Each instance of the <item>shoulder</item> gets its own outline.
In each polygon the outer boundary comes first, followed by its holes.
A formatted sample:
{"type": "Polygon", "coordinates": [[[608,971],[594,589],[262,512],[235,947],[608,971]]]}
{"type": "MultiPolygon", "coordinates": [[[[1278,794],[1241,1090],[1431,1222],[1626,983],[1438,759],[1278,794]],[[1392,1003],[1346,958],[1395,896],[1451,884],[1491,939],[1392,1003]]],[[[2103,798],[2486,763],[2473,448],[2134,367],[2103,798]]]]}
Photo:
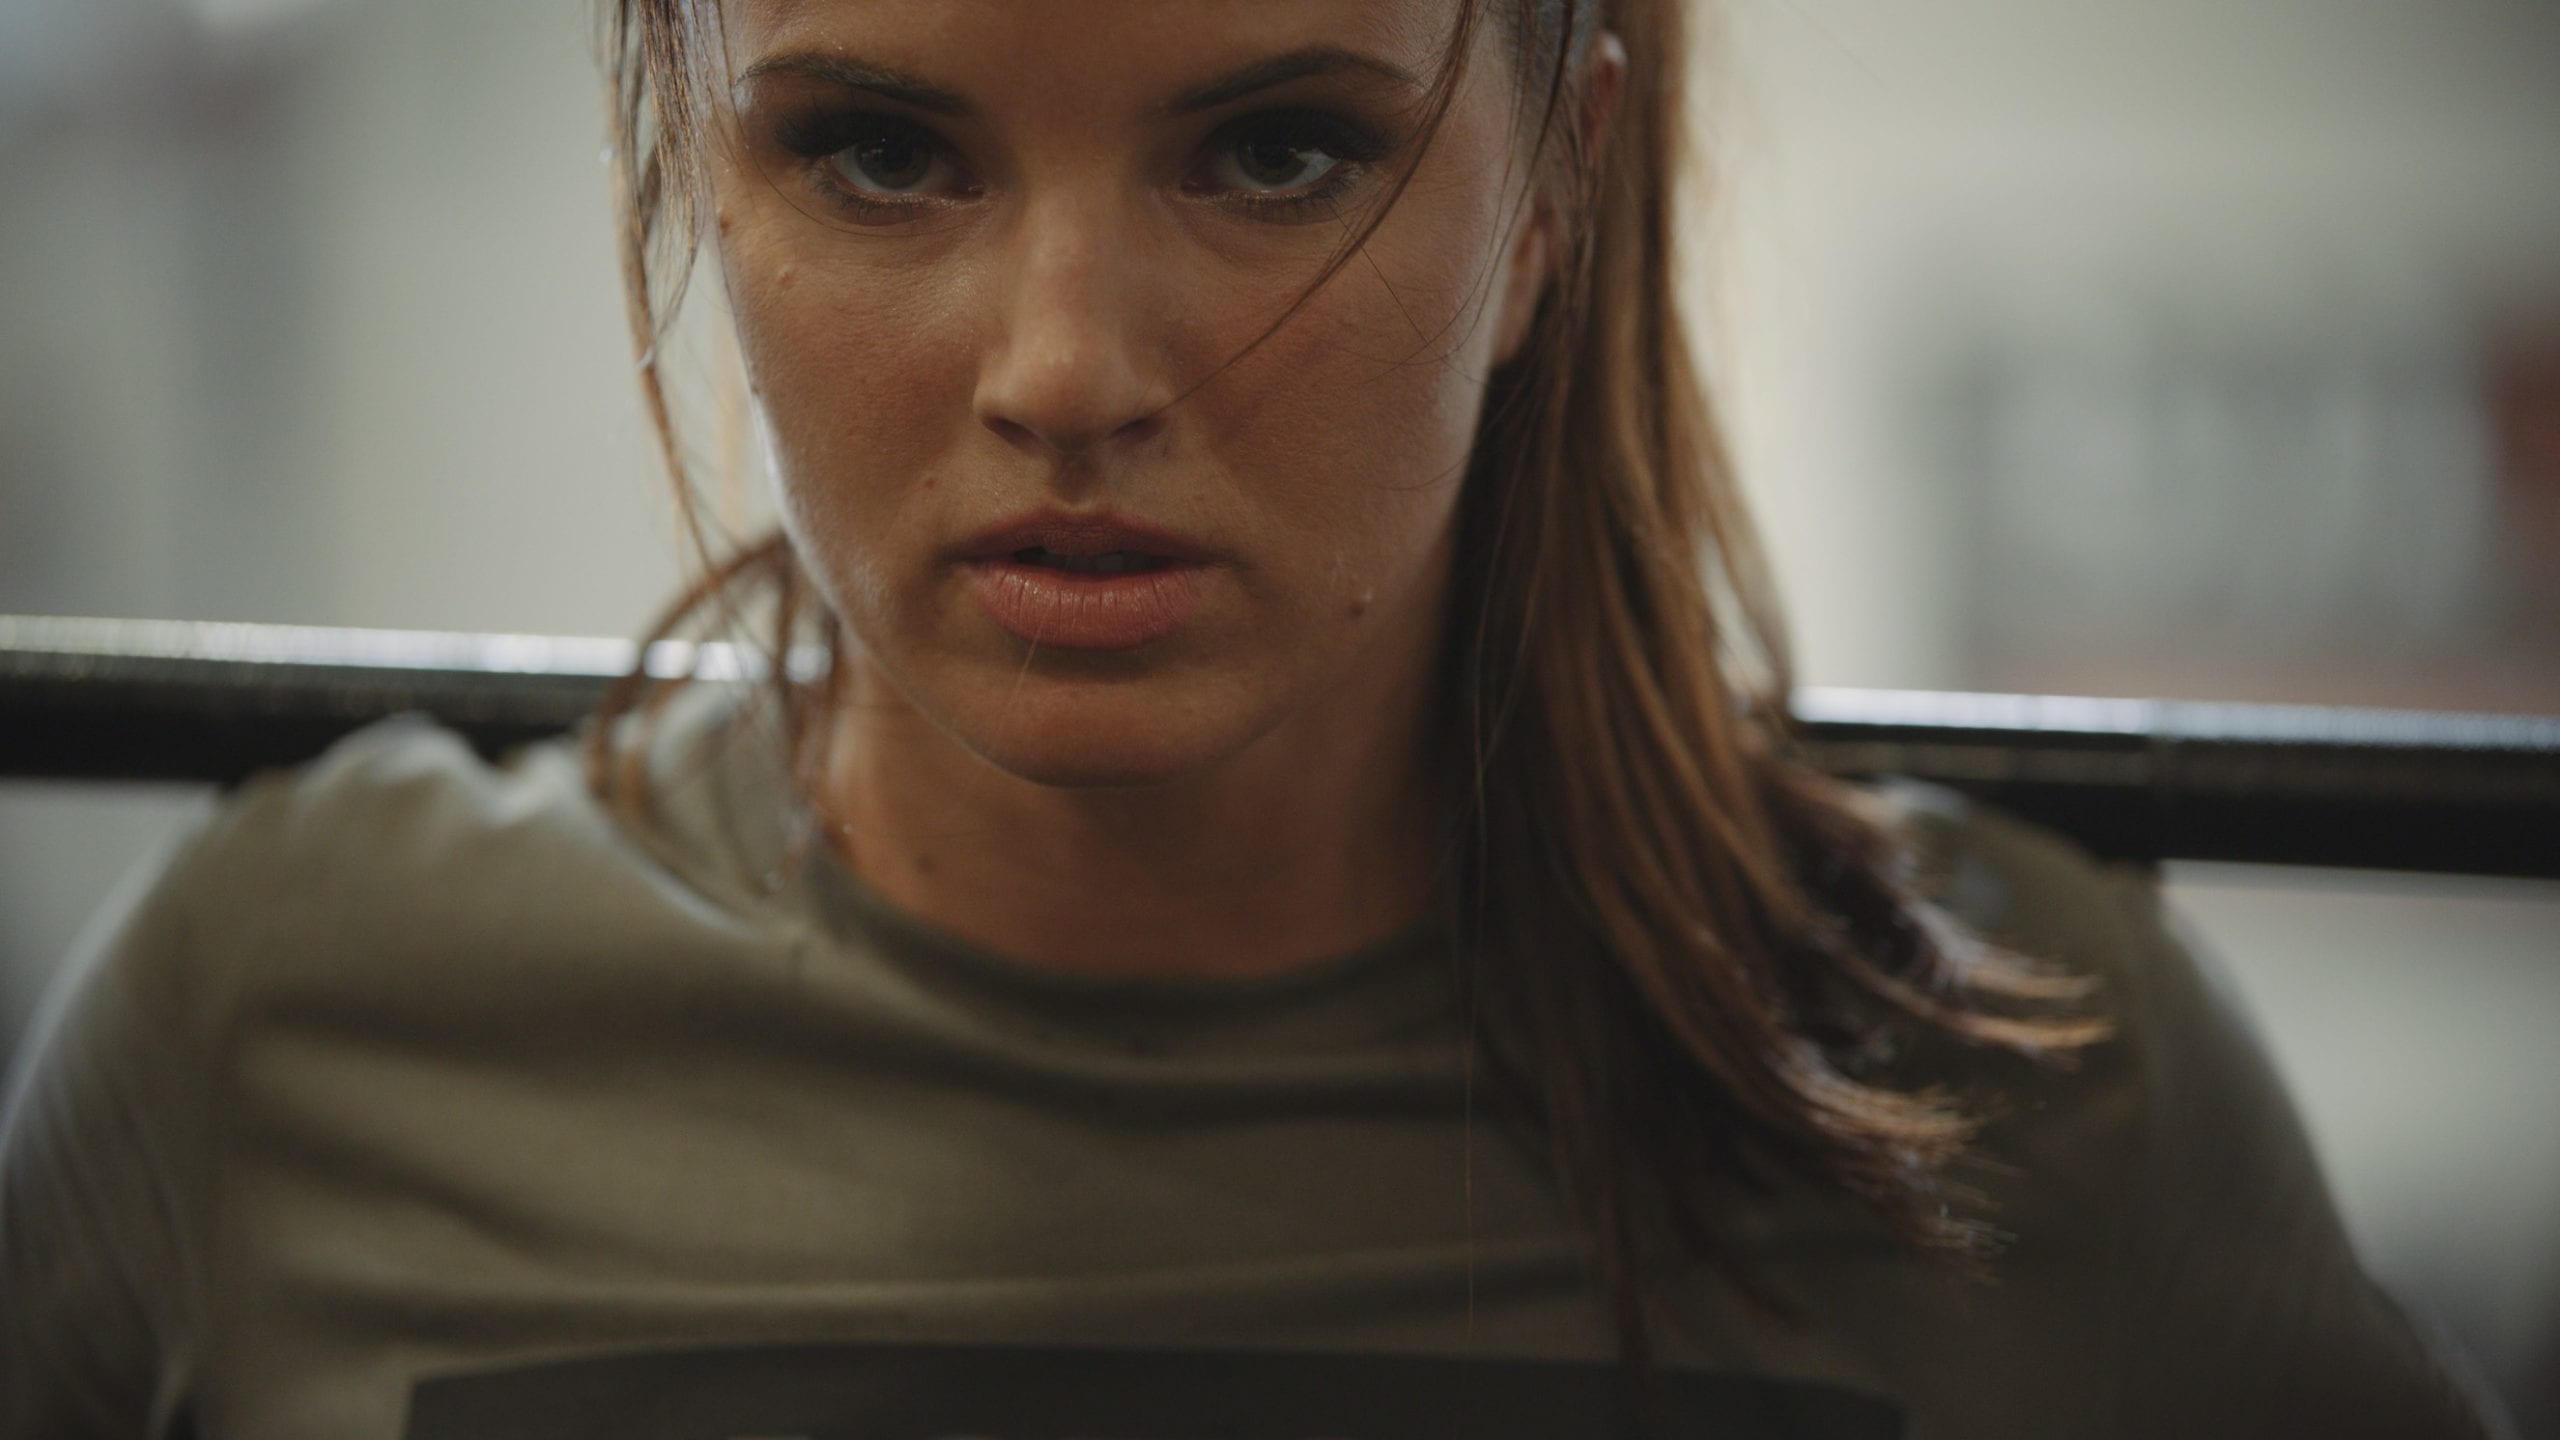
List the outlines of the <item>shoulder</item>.
{"type": "MultiPolygon", "coordinates": [[[[789,957],[764,913],[702,879],[713,843],[682,823],[655,845],[628,831],[589,795],[575,739],[561,736],[492,761],[431,719],[407,715],[364,727],[305,764],[252,777],[130,873],[76,944],[37,1016],[0,1110],[0,1434],[145,1433],[142,1400],[177,1393],[205,1319],[223,1300],[206,1278],[242,1239],[216,1224],[240,1180],[302,1147],[363,1167],[345,1117],[460,1113],[529,1064],[656,1050],[699,1018],[701,996],[752,959],[778,970],[789,957]],[[496,1077],[496,1087],[456,1088],[469,1075],[496,1077]]],[[[689,776],[681,764],[668,774],[671,804],[697,809],[717,766],[689,776]]],[[[702,732],[692,717],[660,733],[670,745],[702,732]]]]}
{"type": "Polygon", "coordinates": [[[2093,1010],[2113,1027],[2113,1038],[2041,1086],[2044,1094],[2104,1113],[2081,1117],[2110,1129],[2109,1139],[2146,1163],[2143,1181],[2165,1200],[2208,1177],[2185,1170],[2220,1154],[2282,1155],[2287,1183],[2325,1214],[2325,1189],[2287,1097],[2239,991],[2221,962],[2165,901],[2155,866],[2098,860],[2065,835],[1938,787],[1905,783],[1878,788],[1875,799],[1918,858],[1926,895],[1965,926],[1999,945],[2093,984],[2093,1010]]]}
{"type": "Polygon", "coordinates": [[[468,851],[480,818],[506,812],[509,782],[425,716],[401,715],[358,729],[304,765],[255,773],[136,860],[79,935],[50,997],[50,1011],[135,1009],[200,1043],[232,1003],[248,960],[332,913],[355,909],[368,890],[398,891],[397,885],[365,883],[388,872],[416,872],[468,851]]]}
{"type": "Polygon", "coordinates": [[[241,983],[278,979],[316,965],[341,974],[373,955],[432,936],[451,948],[486,943],[490,929],[528,916],[542,897],[599,885],[611,887],[631,868],[600,809],[586,797],[567,745],[557,740],[529,746],[501,763],[484,760],[459,736],[420,715],[383,720],[349,735],[306,765],[254,775],[235,789],[170,863],[154,890],[159,905],[176,913],[191,939],[196,967],[220,967],[241,983]]]}
{"type": "Polygon", "coordinates": [[[533,977],[521,962],[538,955],[573,967],[584,957],[645,951],[684,931],[746,924],[740,897],[712,883],[702,844],[642,835],[616,820],[588,791],[575,737],[547,739],[493,760],[476,753],[463,737],[422,715],[400,715],[359,729],[304,765],[259,774],[240,784],[193,829],[143,866],[93,925],[77,965],[114,971],[116,988],[151,997],[214,1046],[219,1028],[246,1013],[325,995],[374,995],[392,1003],[420,988],[533,977]]]}
{"type": "Polygon", "coordinates": [[[2092,1010],[2113,1027],[2113,1039],[2074,1066],[2084,1100],[2096,1080],[2138,1092],[2117,1119],[2147,1129],[2188,1116],[2185,1091],[2247,1079],[2255,1090],[2279,1093],[2245,1005],[2219,962],[2167,905],[2154,865],[2102,861],[2062,834],[1941,787],[1899,781],[1870,791],[1878,810],[1915,856],[1922,893],[1963,926],[1993,943],[2092,985],[2092,1010]]]}
{"type": "Polygon", "coordinates": [[[1892,780],[1864,792],[1878,815],[1914,853],[1924,894],[1972,929],[2015,949],[2106,976],[2128,971],[2151,931],[2164,926],[2154,868],[2137,864],[2101,862],[2069,837],[1941,786],[1892,780]]]}
{"type": "Polygon", "coordinates": [[[131,868],[84,930],[52,982],[15,1060],[0,1121],[0,1435],[145,1433],[160,1428],[146,1410],[187,1384],[185,1336],[197,1333],[214,1200],[221,1182],[242,1019],[281,994],[307,999],[323,976],[360,988],[368,935],[411,922],[428,904],[396,876],[433,873],[473,848],[467,837],[510,809],[525,811],[526,782],[494,775],[452,737],[419,718],[368,726],[304,767],[254,776],[131,868]]]}
{"type": "Polygon", "coordinates": [[[2113,1159],[2139,1167],[2115,1179],[2154,1190],[2181,1187],[2198,1178],[2178,1169],[2208,1151],[2275,1144],[2300,1155],[2296,1183],[2315,1193],[2320,1184],[2288,1102],[2244,1005],[2220,963],[2168,909],[2153,866],[2101,862],[2064,835],[1938,787],[1898,782],[1872,792],[1889,823],[1912,847],[1926,896],[1967,928],[1992,942],[2092,985],[2091,1010],[2113,1028],[2110,1039],[2062,1064],[2037,1071],[2022,1064],[2007,1073],[2032,1076],[2015,1131],[2068,1123],[2113,1159]]]}
{"type": "Polygon", "coordinates": [[[2071,1013],[2103,1021],[2109,1033],[2094,1045],[2038,1059],[1924,1030],[1907,1048],[1901,1083],[1943,1089],[1985,1120],[1974,1168],[1962,1178],[1989,1200],[1989,1219],[2011,1239],[2007,1267],[2077,1264],[2124,1240],[2157,1176],[2158,1147],[2179,1118],[2161,1105],[2163,1079],[2182,1065],[2175,1052],[2202,1039],[2219,1048],[2250,1045],[2235,1010],[2186,1004],[2200,982],[2199,957],[2177,937],[2148,867],[2102,863],[2065,836],[1942,787],[1893,780],[1859,792],[1908,854],[1919,895],[1963,930],[2088,989],[2071,1013]]]}
{"type": "Polygon", "coordinates": [[[141,1433],[156,1428],[145,1408],[187,1384],[185,1336],[196,1333],[205,1298],[204,1267],[231,1120],[244,1016],[311,1013],[312,999],[372,989],[383,937],[426,925],[451,872],[484,864],[482,837],[531,823],[566,824],[541,762],[510,772],[483,765],[458,739],[422,719],[404,717],[365,728],[308,765],[254,777],[131,869],[84,931],[50,987],[13,1069],[0,1122],[0,1435],[141,1433]]]}
{"type": "Polygon", "coordinates": [[[1890,822],[1914,846],[1936,902],[1988,939],[2093,981],[2112,1039],[2058,1067],[1980,1058],[1958,1073],[1997,1076],[2002,1100],[1982,1138],[1993,1222],[2012,1235],[2001,1284],[2026,1296],[2045,1294],[2102,1316],[2091,1337],[2117,1357],[2122,1415],[2147,1417],[2159,1433],[2301,1433],[2442,1436],[2486,1434],[2495,1410],[2362,1270],[2294,1106],[2228,973],[2164,903],[2155,872],[2147,866],[2101,863],[2064,836],[1933,786],[1889,785],[1872,792],[1890,822]]]}
{"type": "Polygon", "coordinates": [[[253,775],[228,797],[178,867],[201,887],[257,878],[344,878],[365,873],[414,876],[459,870],[505,872],[501,862],[520,862],[532,851],[582,848],[606,837],[606,819],[586,795],[574,757],[564,740],[537,742],[496,763],[482,758],[460,736],[422,715],[401,715],[356,730],[304,766],[253,775]]]}

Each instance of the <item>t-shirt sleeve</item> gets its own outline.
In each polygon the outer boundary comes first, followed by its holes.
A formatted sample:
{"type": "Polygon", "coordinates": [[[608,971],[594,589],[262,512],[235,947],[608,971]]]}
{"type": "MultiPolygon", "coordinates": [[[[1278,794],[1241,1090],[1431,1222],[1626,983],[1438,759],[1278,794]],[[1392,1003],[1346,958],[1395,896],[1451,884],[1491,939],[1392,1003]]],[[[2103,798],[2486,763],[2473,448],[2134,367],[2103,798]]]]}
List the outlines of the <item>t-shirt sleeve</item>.
{"type": "Polygon", "coordinates": [[[2227,975],[2166,911],[2155,884],[2130,870],[2107,877],[2132,943],[2122,984],[2145,1083],[2142,1183],[2132,1202],[2133,1353],[2126,1394],[2149,1396],[2162,1407],[2155,1433],[2406,1437],[2410,1440],[2510,1435],[2493,1397],[2472,1377],[2448,1339],[2426,1336],[2359,1264],[2298,1116],[2227,975]]]}
{"type": "Polygon", "coordinates": [[[193,958],[185,882],[192,836],[180,836],[128,876],[84,933],[37,1014],[0,1108],[0,1440],[135,1440],[162,1432],[183,1402],[189,1341],[185,1315],[211,1119],[202,1044],[209,997],[193,958]]]}

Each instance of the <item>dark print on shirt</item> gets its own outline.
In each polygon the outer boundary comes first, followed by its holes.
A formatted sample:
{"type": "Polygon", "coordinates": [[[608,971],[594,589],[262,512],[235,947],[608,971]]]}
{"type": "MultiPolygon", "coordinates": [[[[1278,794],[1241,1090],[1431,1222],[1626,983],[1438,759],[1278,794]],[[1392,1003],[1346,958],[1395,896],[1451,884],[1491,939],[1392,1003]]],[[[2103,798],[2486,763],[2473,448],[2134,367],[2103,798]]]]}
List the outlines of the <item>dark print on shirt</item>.
{"type": "Polygon", "coordinates": [[[1734,1440],[1899,1440],[1905,1424],[1897,1406],[1841,1389],[1759,1377],[1672,1371],[1662,1376],[1654,1414],[1638,1419],[1612,1366],[1513,1360],[947,1346],[842,1345],[646,1352],[434,1377],[415,1386],[405,1440],[1427,1440],[1616,1440],[1620,1437],[1711,1437],[1734,1440]]]}

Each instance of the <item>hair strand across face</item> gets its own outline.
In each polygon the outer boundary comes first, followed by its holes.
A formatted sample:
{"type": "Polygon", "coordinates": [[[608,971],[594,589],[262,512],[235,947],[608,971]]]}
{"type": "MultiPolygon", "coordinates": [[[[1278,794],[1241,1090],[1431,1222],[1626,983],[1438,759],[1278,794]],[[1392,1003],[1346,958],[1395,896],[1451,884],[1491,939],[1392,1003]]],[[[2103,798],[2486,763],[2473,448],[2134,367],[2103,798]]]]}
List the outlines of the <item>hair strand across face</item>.
{"type": "MultiPolygon", "coordinates": [[[[1791,758],[1785,706],[1790,671],[1775,602],[1679,312],[1674,231],[1687,145],[1685,4],[1673,0],[1464,0],[1429,103],[1429,124],[1446,114],[1471,37],[1490,18],[1513,62],[1533,199],[1555,227],[1554,271],[1518,355],[1493,375],[1457,519],[1458,575],[1440,673],[1453,843],[1442,889],[1469,1015],[1502,1091],[1543,1134],[1608,1280],[1629,1364],[1643,1367],[1654,1238],[1667,1233],[1746,1295],[1785,1312],[1715,1222],[1723,1199],[1786,1173],[1856,1197],[1916,1253],[1970,1263],[1990,1236],[1948,1174],[1980,1125],[1943,1094],[1893,1086],[1878,1054],[1907,1025],[2057,1061],[2108,1032],[2076,1011],[2087,988],[1969,936],[1917,895],[1909,856],[1850,793],[1791,758]],[[1627,57],[1604,143],[1584,125],[1582,78],[1605,30],[1627,57]]],[[[778,534],[712,560],[656,358],[699,228],[708,28],[685,0],[608,0],[605,12],[626,287],[648,411],[704,573],[648,637],[732,626],[761,606],[771,667],[765,688],[804,784],[843,690],[845,635],[778,534]],[[815,669],[780,663],[814,635],[815,669]]],[[[589,736],[591,782],[620,815],[646,824],[646,777],[612,757],[629,741],[614,725],[651,687],[638,671],[610,693],[589,736]]],[[[1353,263],[1411,172],[1350,233],[1308,293],[1353,263]]]]}

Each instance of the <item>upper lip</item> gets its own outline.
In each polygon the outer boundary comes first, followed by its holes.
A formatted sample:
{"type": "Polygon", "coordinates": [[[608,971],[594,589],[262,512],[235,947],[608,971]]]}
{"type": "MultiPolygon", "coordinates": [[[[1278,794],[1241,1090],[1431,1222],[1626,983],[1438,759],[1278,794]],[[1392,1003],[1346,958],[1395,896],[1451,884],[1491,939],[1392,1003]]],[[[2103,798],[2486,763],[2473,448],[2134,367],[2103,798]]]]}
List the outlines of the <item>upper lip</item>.
{"type": "Polygon", "coordinates": [[[1035,549],[1066,556],[1095,556],[1126,552],[1168,561],[1198,563],[1215,558],[1208,548],[1175,532],[1107,512],[1079,513],[1049,510],[1015,516],[977,533],[964,543],[960,552],[965,559],[996,559],[1035,549]]]}

